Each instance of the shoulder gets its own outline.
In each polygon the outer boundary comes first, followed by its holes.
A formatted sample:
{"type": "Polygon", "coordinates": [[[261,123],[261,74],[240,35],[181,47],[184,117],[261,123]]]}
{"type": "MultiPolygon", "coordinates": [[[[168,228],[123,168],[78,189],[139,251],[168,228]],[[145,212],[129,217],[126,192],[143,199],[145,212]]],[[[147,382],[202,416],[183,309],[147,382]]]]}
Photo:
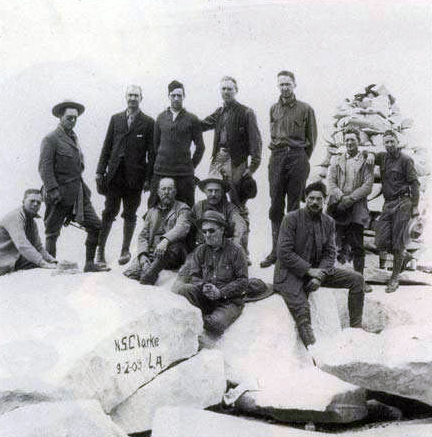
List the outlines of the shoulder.
{"type": "Polygon", "coordinates": [[[115,120],[121,118],[125,116],[125,111],[121,111],[121,112],[116,113],[113,115],[112,115],[111,119],[115,120]]]}
{"type": "Polygon", "coordinates": [[[401,153],[401,161],[405,162],[405,163],[414,165],[414,161],[413,158],[409,156],[402,152],[401,153]]]}
{"type": "Polygon", "coordinates": [[[313,110],[312,106],[305,102],[298,100],[296,100],[296,106],[306,111],[313,111],[313,110]]]}
{"type": "Polygon", "coordinates": [[[328,226],[332,226],[334,222],[335,222],[333,218],[323,211],[322,214],[322,220],[324,224],[328,226]]]}
{"type": "Polygon", "coordinates": [[[343,153],[339,155],[332,155],[330,159],[330,166],[334,166],[342,164],[345,160],[345,156],[343,153]]]}
{"type": "Polygon", "coordinates": [[[149,124],[153,125],[155,121],[154,120],[154,119],[146,114],[145,114],[142,112],[140,112],[141,115],[144,121],[149,124]]]}
{"type": "Polygon", "coordinates": [[[194,123],[200,123],[200,121],[198,117],[194,114],[186,110],[184,112],[184,116],[188,119],[194,123]]]}
{"type": "Polygon", "coordinates": [[[278,100],[277,102],[273,104],[270,108],[271,113],[272,112],[274,111],[281,106],[280,102],[278,100]]]}
{"type": "Polygon", "coordinates": [[[186,203],[176,200],[174,204],[174,209],[179,212],[183,211],[185,210],[190,211],[190,208],[186,203]]]}
{"type": "Polygon", "coordinates": [[[25,221],[25,217],[22,206],[7,213],[0,221],[0,225],[5,226],[25,221]]]}
{"type": "Polygon", "coordinates": [[[237,255],[239,253],[244,254],[243,249],[239,244],[232,241],[233,240],[226,239],[225,242],[226,246],[224,247],[232,253],[237,255]]]}
{"type": "Polygon", "coordinates": [[[61,135],[59,128],[57,128],[47,134],[43,139],[42,141],[45,142],[49,142],[57,140],[61,135]]]}
{"type": "Polygon", "coordinates": [[[157,116],[156,121],[156,122],[160,122],[158,121],[165,119],[168,115],[168,109],[167,109],[163,111],[157,116]]]}

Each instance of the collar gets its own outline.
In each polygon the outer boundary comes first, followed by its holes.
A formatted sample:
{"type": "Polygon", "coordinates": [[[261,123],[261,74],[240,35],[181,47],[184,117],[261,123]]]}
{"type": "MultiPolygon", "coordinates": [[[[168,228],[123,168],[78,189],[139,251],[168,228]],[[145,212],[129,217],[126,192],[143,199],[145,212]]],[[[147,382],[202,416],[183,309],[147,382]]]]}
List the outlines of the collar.
{"type": "Polygon", "coordinates": [[[128,107],[126,110],[126,116],[127,118],[131,115],[137,116],[140,112],[140,111],[139,107],[138,110],[134,112],[130,111],[130,110],[128,107]]]}
{"type": "Polygon", "coordinates": [[[169,211],[173,208],[174,204],[174,201],[169,207],[165,208],[162,208],[162,206],[160,202],[160,200],[157,204],[157,208],[161,211],[163,212],[167,212],[169,211]]]}
{"type": "Polygon", "coordinates": [[[221,245],[215,248],[208,245],[207,246],[209,250],[216,252],[220,251],[225,248],[226,244],[226,240],[227,241],[225,237],[223,237],[221,245]]]}
{"type": "Polygon", "coordinates": [[[234,99],[234,100],[228,103],[223,102],[223,107],[224,109],[228,109],[236,106],[240,104],[234,99]]]}
{"type": "Polygon", "coordinates": [[[321,221],[322,219],[322,211],[321,213],[317,215],[313,214],[309,211],[307,207],[304,208],[304,209],[306,217],[310,220],[314,222],[321,221]]]}
{"type": "Polygon", "coordinates": [[[358,152],[355,156],[351,157],[348,153],[347,151],[345,155],[346,160],[350,159],[359,160],[361,157],[362,156],[360,151],[358,151],[358,152]]]}
{"type": "Polygon", "coordinates": [[[296,102],[296,98],[294,94],[292,94],[291,97],[290,97],[286,99],[282,98],[280,95],[279,102],[282,106],[288,106],[293,107],[296,102]]]}
{"type": "MultiPolygon", "coordinates": [[[[170,106],[167,108],[167,112],[170,114],[174,114],[174,111],[172,110],[170,106]]],[[[185,108],[183,107],[176,113],[179,115],[184,112],[185,112],[185,108]]]]}
{"type": "Polygon", "coordinates": [[[74,139],[75,141],[77,138],[77,137],[74,131],[72,130],[68,132],[64,129],[62,125],[59,122],[58,128],[66,135],[74,139]]]}
{"type": "Polygon", "coordinates": [[[34,215],[30,215],[24,208],[24,206],[21,207],[21,208],[26,218],[31,219],[41,218],[42,217],[38,214],[34,215]]]}

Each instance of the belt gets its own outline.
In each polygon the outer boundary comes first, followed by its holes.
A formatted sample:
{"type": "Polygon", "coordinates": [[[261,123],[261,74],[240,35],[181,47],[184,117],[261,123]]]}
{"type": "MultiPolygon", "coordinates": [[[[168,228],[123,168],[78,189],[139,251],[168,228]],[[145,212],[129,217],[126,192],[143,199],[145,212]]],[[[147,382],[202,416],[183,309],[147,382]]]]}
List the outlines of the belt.
{"type": "Polygon", "coordinates": [[[279,148],[271,149],[272,154],[273,153],[290,152],[299,153],[303,151],[304,153],[305,149],[306,148],[300,147],[294,147],[287,146],[279,148]]]}
{"type": "Polygon", "coordinates": [[[405,198],[409,198],[411,197],[409,192],[408,191],[404,191],[406,192],[400,193],[390,198],[384,200],[388,201],[392,201],[401,199],[405,198]]]}

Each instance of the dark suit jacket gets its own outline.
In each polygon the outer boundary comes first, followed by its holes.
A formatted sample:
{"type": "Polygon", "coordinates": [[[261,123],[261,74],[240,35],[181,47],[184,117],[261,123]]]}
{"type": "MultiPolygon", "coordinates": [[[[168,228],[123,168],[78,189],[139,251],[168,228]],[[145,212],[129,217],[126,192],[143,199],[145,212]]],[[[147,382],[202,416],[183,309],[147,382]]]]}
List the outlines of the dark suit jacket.
{"type": "Polygon", "coordinates": [[[139,111],[129,129],[127,123],[127,119],[126,110],[112,116],[110,122],[99,160],[96,173],[101,174],[106,174],[106,180],[108,187],[117,170],[121,160],[121,155],[124,154],[125,171],[129,188],[138,190],[142,189],[145,180],[150,181],[153,169],[149,167],[154,161],[153,135],[154,127],[154,120],[148,116],[139,111]]]}
{"type": "Polygon", "coordinates": [[[61,202],[65,205],[72,205],[78,197],[81,183],[81,174],[84,169],[84,162],[82,153],[79,147],[72,138],[68,136],[60,125],[54,130],[42,139],[39,164],[39,172],[44,185],[44,190],[49,191],[54,188],[58,188],[62,198],[61,202]]]}
{"type": "Polygon", "coordinates": [[[318,267],[324,270],[329,275],[333,273],[336,253],[335,242],[335,222],[331,217],[324,213],[321,214],[321,218],[319,224],[319,234],[316,243],[316,257],[319,262],[319,266],[312,266],[310,262],[314,244],[314,240],[313,225],[305,208],[290,212],[284,217],[280,228],[277,249],[277,260],[274,272],[274,282],[275,284],[284,282],[293,275],[298,278],[303,278],[310,267],[318,267]]]}

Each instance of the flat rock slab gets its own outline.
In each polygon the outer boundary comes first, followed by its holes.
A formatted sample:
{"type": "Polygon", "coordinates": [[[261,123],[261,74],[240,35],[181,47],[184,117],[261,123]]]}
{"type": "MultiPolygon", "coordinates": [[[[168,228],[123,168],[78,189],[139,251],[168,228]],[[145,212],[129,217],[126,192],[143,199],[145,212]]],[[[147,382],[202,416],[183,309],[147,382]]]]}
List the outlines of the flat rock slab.
{"type": "MultiPolygon", "coordinates": [[[[432,285],[432,278],[429,274],[419,271],[403,271],[400,277],[400,284],[405,285],[432,285]]],[[[387,270],[380,269],[375,267],[366,267],[364,274],[365,279],[368,283],[375,284],[386,284],[389,280],[391,275],[391,271],[387,270]]]]}
{"type": "Polygon", "coordinates": [[[175,295],[160,287],[146,287],[117,274],[79,274],[68,276],[51,276],[47,270],[37,270],[37,276],[31,271],[0,277],[0,395],[6,393],[10,402],[14,391],[18,394],[29,393],[34,397],[51,395],[53,399],[82,398],[97,398],[106,413],[174,362],[195,355],[198,347],[198,336],[202,331],[202,318],[199,310],[193,307],[183,298],[175,295]]]}
{"type": "Polygon", "coordinates": [[[16,409],[0,416],[0,437],[96,437],[127,437],[127,435],[122,429],[112,422],[111,418],[104,413],[99,403],[94,400],[81,400],[83,401],[57,402],[44,402],[37,404],[16,409]]]}
{"type": "Polygon", "coordinates": [[[365,390],[343,381],[316,368],[309,368],[290,373],[290,378],[281,378],[276,374],[273,383],[254,391],[247,391],[236,401],[235,406],[241,411],[255,415],[259,415],[272,418],[282,422],[311,422],[334,423],[349,423],[366,417],[368,413],[366,406],[366,394],[365,390]]]}
{"type": "Polygon", "coordinates": [[[223,356],[220,351],[204,349],[194,356],[160,374],[149,383],[145,385],[115,408],[111,414],[112,419],[129,434],[146,431],[152,428],[153,415],[158,408],[164,406],[186,406],[196,408],[204,408],[221,403],[226,387],[223,356]]]}
{"type": "Polygon", "coordinates": [[[384,331],[380,334],[372,334],[359,329],[347,329],[330,341],[323,341],[313,346],[313,353],[321,369],[355,385],[371,390],[384,392],[413,399],[432,405],[432,325],[422,326],[411,325],[384,331]]]}

